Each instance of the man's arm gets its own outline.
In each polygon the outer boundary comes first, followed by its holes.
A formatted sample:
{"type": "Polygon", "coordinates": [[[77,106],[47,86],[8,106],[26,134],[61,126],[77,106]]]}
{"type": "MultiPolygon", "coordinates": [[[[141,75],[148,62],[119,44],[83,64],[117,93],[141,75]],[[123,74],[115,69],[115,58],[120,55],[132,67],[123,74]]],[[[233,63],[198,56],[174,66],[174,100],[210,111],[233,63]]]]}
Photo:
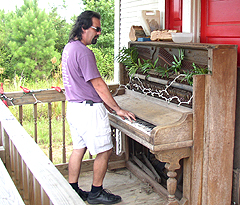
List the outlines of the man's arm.
{"type": "Polygon", "coordinates": [[[127,118],[132,122],[132,119],[135,120],[135,115],[132,113],[128,111],[121,109],[112,96],[108,88],[108,87],[101,77],[93,79],[92,78],[91,82],[96,91],[101,98],[107,106],[108,106],[115,111],[117,112],[115,113],[124,119],[127,118]]]}

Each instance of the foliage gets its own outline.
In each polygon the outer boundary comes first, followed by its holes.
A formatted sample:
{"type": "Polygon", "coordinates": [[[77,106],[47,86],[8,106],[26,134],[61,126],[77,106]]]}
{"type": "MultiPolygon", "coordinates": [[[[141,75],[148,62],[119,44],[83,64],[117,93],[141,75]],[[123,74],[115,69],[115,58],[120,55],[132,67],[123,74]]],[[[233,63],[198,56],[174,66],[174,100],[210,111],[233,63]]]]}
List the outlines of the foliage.
{"type": "Polygon", "coordinates": [[[159,67],[155,69],[156,71],[160,73],[162,77],[166,76],[167,78],[171,75],[179,75],[181,71],[182,63],[183,58],[184,60],[184,50],[182,49],[177,50],[179,51],[179,59],[174,55],[173,54],[174,61],[172,62],[172,66],[168,66],[167,68],[159,66],[159,67]]]}
{"type": "MultiPolygon", "coordinates": [[[[104,38],[106,34],[113,34],[114,32],[114,0],[83,0],[83,4],[85,5],[85,10],[91,10],[97,12],[101,15],[102,38],[104,38]]],[[[110,41],[109,43],[111,43],[110,41]]]]}
{"type": "Polygon", "coordinates": [[[129,75],[131,76],[135,74],[138,68],[137,64],[138,60],[138,52],[136,48],[135,47],[131,47],[129,48],[123,47],[123,48],[119,50],[119,54],[116,57],[117,62],[122,63],[128,70],[129,75]]]}
{"type": "Polygon", "coordinates": [[[149,72],[151,70],[155,70],[159,67],[156,66],[158,61],[158,57],[155,61],[154,64],[152,63],[150,59],[144,60],[146,59],[142,59],[143,61],[143,63],[141,63],[140,57],[138,60],[138,65],[141,70],[144,74],[149,72]]]}
{"type": "Polygon", "coordinates": [[[91,48],[91,49],[94,53],[96,58],[97,66],[102,77],[106,79],[111,80],[113,79],[114,71],[114,63],[113,56],[111,54],[107,53],[103,53],[102,50],[103,49],[95,48],[91,48]]]}
{"type": "Polygon", "coordinates": [[[158,71],[162,69],[162,67],[161,66],[157,66],[158,58],[153,64],[150,59],[146,59],[148,60],[138,58],[138,52],[136,48],[137,47],[132,47],[128,48],[124,47],[121,49],[120,50],[118,56],[116,56],[117,63],[118,62],[123,63],[123,64],[128,70],[129,76],[132,77],[137,71],[138,70],[142,72],[147,74],[150,70],[154,70],[158,71]]]}
{"type": "Polygon", "coordinates": [[[118,57],[117,55],[116,59],[118,62],[123,64],[126,68],[130,77],[132,77],[137,71],[138,70],[144,74],[148,74],[148,72],[152,70],[158,72],[162,77],[166,76],[167,78],[171,75],[178,75],[184,72],[185,76],[186,77],[182,80],[186,79],[189,85],[192,85],[193,81],[193,75],[206,74],[210,73],[208,72],[210,71],[206,68],[201,68],[194,64],[196,63],[192,63],[193,69],[189,71],[190,70],[186,71],[182,70],[182,61],[184,58],[184,51],[183,49],[179,49],[179,59],[174,55],[173,54],[174,61],[172,62],[172,66],[166,68],[161,66],[157,66],[157,63],[159,59],[157,58],[153,64],[150,59],[146,59],[148,60],[138,58],[138,52],[136,48],[137,47],[132,47],[128,48],[124,47],[119,51],[118,57]]]}
{"type": "Polygon", "coordinates": [[[186,71],[183,71],[185,75],[186,75],[184,79],[186,79],[189,85],[193,85],[193,75],[195,75],[208,74],[210,72],[206,66],[206,68],[202,68],[196,65],[195,64],[194,62],[192,65],[193,66],[193,70],[189,71],[190,70],[186,71]]]}
{"type": "MultiPolygon", "coordinates": [[[[53,6],[51,7],[51,11],[48,13],[38,8],[38,0],[24,0],[24,5],[12,12],[5,13],[4,10],[0,10],[0,15],[1,19],[0,24],[0,81],[2,82],[7,79],[13,79],[17,76],[21,79],[36,79],[34,80],[46,79],[52,76],[55,77],[60,75],[59,66],[60,64],[62,51],[68,40],[71,27],[71,23],[67,23],[65,19],[62,19],[57,12],[59,7],[63,8],[67,8],[65,0],[61,0],[63,5],[53,6]]],[[[113,78],[114,38],[114,0],[108,1],[103,0],[94,2],[89,0],[84,2],[86,9],[98,10],[102,17],[102,25],[103,31],[96,45],[91,45],[90,48],[98,49],[95,54],[100,72],[103,77],[113,78]]],[[[71,19],[74,20],[76,16],[71,19]]]]}
{"type": "Polygon", "coordinates": [[[11,31],[10,29],[6,27],[6,25],[12,17],[13,15],[13,13],[11,12],[7,14],[4,13],[4,10],[0,10],[0,19],[1,17],[0,26],[0,59],[1,77],[1,83],[5,77],[6,79],[8,75],[7,71],[12,65],[11,58],[12,60],[12,55],[10,49],[7,44],[7,39],[8,33],[12,32],[11,31]]]}
{"type": "MultiPolygon", "coordinates": [[[[83,0],[83,4],[85,5],[85,10],[92,10],[98,12],[101,16],[101,25],[102,31],[100,36],[99,36],[97,44],[88,46],[91,48],[96,48],[100,49],[103,56],[101,57],[95,57],[97,58],[101,58],[104,56],[109,56],[109,57],[112,61],[111,65],[114,65],[114,0],[83,0]]],[[[100,68],[100,70],[104,70],[108,69],[112,71],[113,67],[108,67],[110,68],[100,68]]]]}
{"type": "Polygon", "coordinates": [[[70,24],[66,22],[66,19],[62,19],[58,13],[57,12],[57,7],[52,7],[52,9],[50,13],[49,14],[49,18],[52,22],[54,30],[58,31],[57,32],[57,33],[55,41],[55,47],[57,51],[61,54],[63,50],[64,47],[68,41],[69,35],[71,29],[71,25],[70,24]]]}
{"type": "Polygon", "coordinates": [[[182,66],[182,61],[184,57],[184,53],[183,49],[179,49],[178,52],[179,50],[179,60],[174,54],[173,57],[175,61],[172,62],[173,65],[169,68],[168,67],[168,72],[169,72],[173,71],[175,74],[179,74],[180,70],[182,66]]]}
{"type": "Polygon", "coordinates": [[[43,11],[38,8],[37,1],[29,1],[25,0],[24,5],[20,8],[9,22],[8,26],[12,30],[7,37],[8,41],[8,45],[11,51],[12,55],[12,60],[13,68],[11,68],[11,72],[18,75],[22,75],[27,78],[40,78],[40,79],[49,77],[53,68],[51,60],[55,56],[57,60],[55,63],[59,64],[60,55],[55,49],[55,39],[57,34],[53,27],[52,21],[48,21],[48,15],[43,11]]]}

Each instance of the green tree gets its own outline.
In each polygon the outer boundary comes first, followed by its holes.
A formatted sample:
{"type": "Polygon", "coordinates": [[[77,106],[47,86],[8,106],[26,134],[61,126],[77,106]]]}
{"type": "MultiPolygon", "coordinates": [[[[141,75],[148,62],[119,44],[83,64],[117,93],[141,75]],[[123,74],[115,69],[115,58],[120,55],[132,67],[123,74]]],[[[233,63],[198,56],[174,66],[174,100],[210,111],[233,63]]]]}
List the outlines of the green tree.
{"type": "MultiPolygon", "coordinates": [[[[107,52],[105,53],[102,52],[102,49],[96,48],[90,48],[94,53],[96,58],[97,66],[102,77],[103,77],[110,80],[113,78],[114,73],[114,69],[111,69],[114,67],[113,60],[114,60],[113,57],[110,52],[108,54],[107,52]]],[[[105,48],[105,52],[107,49],[108,48],[105,48]]]]}
{"type": "Polygon", "coordinates": [[[70,24],[66,22],[66,20],[61,18],[59,14],[57,12],[57,7],[52,7],[52,9],[50,13],[49,14],[49,19],[52,21],[54,30],[58,31],[57,32],[56,38],[55,41],[55,46],[56,50],[60,53],[62,53],[64,47],[68,41],[69,35],[71,29],[71,25],[70,24]]]}
{"type": "Polygon", "coordinates": [[[102,31],[100,36],[98,42],[94,47],[99,48],[110,48],[114,49],[114,0],[83,0],[83,4],[85,5],[85,10],[92,10],[98,12],[101,16],[101,23],[102,31]]]}
{"type": "Polygon", "coordinates": [[[0,66],[1,70],[0,73],[1,79],[0,77],[0,82],[2,82],[4,78],[7,78],[8,74],[7,72],[12,65],[11,64],[12,55],[10,49],[7,44],[8,43],[7,40],[8,34],[12,31],[8,29],[7,30],[6,24],[12,19],[13,13],[14,12],[10,12],[6,14],[5,14],[4,10],[0,10],[0,20],[1,18],[0,25],[0,66]]]}
{"type": "Polygon", "coordinates": [[[8,44],[12,54],[12,58],[11,61],[13,66],[9,75],[14,73],[15,71],[17,75],[22,75],[27,78],[45,78],[51,75],[51,71],[56,67],[55,65],[59,64],[60,54],[56,51],[55,46],[55,41],[57,34],[52,21],[50,21],[46,12],[39,9],[38,6],[37,0],[24,0],[24,5],[19,9],[17,9],[15,14],[10,22],[6,26],[12,29],[7,38],[9,43],[8,44]],[[57,60],[52,61],[50,60],[54,58],[57,60]]]}
{"type": "Polygon", "coordinates": [[[98,12],[101,16],[101,23],[102,31],[97,43],[97,44],[88,46],[94,51],[96,58],[98,67],[100,72],[102,76],[106,78],[111,79],[113,78],[114,68],[114,0],[83,0],[83,4],[85,5],[85,10],[90,10],[98,12]]]}

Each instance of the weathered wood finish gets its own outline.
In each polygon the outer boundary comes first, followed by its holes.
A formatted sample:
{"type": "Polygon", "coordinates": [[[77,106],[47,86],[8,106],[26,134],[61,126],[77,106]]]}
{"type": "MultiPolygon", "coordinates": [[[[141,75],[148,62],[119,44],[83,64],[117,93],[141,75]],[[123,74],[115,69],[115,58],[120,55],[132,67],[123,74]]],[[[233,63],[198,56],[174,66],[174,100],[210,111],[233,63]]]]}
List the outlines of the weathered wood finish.
{"type": "MultiPolygon", "coordinates": [[[[168,177],[169,177],[167,181],[168,199],[168,205],[172,205],[183,204],[180,200],[180,202],[176,199],[175,194],[177,186],[177,181],[176,177],[177,175],[176,170],[181,168],[179,161],[182,159],[190,157],[190,148],[184,147],[185,148],[175,149],[170,149],[162,151],[157,152],[153,152],[156,156],[157,159],[163,162],[166,162],[165,168],[168,170],[168,174],[167,172],[168,177]]],[[[185,201],[187,201],[185,199],[183,196],[182,200],[185,201]]]]}
{"type": "Polygon", "coordinates": [[[117,118],[113,115],[109,114],[110,121],[113,126],[121,130],[129,136],[143,145],[153,151],[158,151],[171,148],[169,147],[181,146],[185,147],[192,146],[192,113],[191,109],[183,107],[179,107],[175,104],[165,102],[161,100],[140,94],[133,91],[126,90],[126,94],[117,96],[116,95],[115,99],[122,108],[130,110],[134,113],[140,118],[157,126],[152,130],[150,135],[146,134],[139,130],[126,123],[119,118],[117,118]],[[178,133],[177,135],[174,133],[178,133]]]}
{"type": "Polygon", "coordinates": [[[232,177],[233,171],[233,155],[234,143],[235,121],[236,95],[237,61],[237,56],[236,47],[229,49],[220,47],[217,49],[211,49],[208,51],[209,57],[209,65],[212,70],[212,75],[208,75],[204,77],[200,76],[196,76],[195,80],[199,82],[198,86],[203,88],[201,90],[196,89],[194,93],[196,97],[194,100],[194,139],[193,154],[192,185],[192,197],[191,204],[231,204],[232,177]]]}
{"type": "MultiPolygon", "coordinates": [[[[60,173],[39,147],[34,141],[31,136],[28,135],[24,129],[15,118],[4,104],[0,100],[0,111],[1,133],[3,133],[2,137],[4,141],[6,167],[16,186],[17,186],[25,204],[45,204],[43,205],[52,204],[85,204],[78,195],[71,187],[64,177],[60,173]]],[[[5,187],[1,186],[6,191],[5,187]]]]}
{"type": "Polygon", "coordinates": [[[17,105],[32,104],[36,104],[36,103],[41,101],[43,103],[55,102],[60,101],[65,101],[65,95],[63,94],[64,90],[63,88],[63,92],[59,92],[54,89],[48,89],[44,90],[40,90],[32,91],[29,93],[25,93],[21,91],[15,92],[7,92],[3,94],[8,97],[10,100],[12,97],[12,104],[11,101],[7,100],[8,106],[17,105]]]}
{"type": "MultiPolygon", "coordinates": [[[[167,163],[166,167],[169,171],[168,191],[169,193],[169,204],[210,204],[231,204],[232,177],[233,169],[233,153],[234,141],[235,119],[236,95],[237,61],[237,47],[233,45],[197,44],[193,43],[183,44],[178,44],[170,42],[130,42],[128,46],[135,46],[140,53],[140,57],[150,59],[154,62],[159,55],[159,48],[164,48],[172,55],[177,55],[178,49],[184,49],[185,53],[186,61],[184,65],[195,63],[201,66],[206,66],[211,70],[211,74],[194,76],[193,93],[193,107],[192,136],[193,143],[188,147],[176,147],[166,146],[165,149],[160,149],[154,152],[159,160],[167,163]],[[183,197],[181,201],[177,201],[174,195],[176,184],[175,178],[176,174],[175,170],[179,167],[179,160],[184,158],[184,170],[183,197]]],[[[146,137],[140,137],[136,140],[151,150],[151,145],[150,140],[146,137]]],[[[120,82],[126,82],[127,77],[122,74],[120,82]]],[[[162,141],[158,141],[160,147],[162,141]]],[[[166,64],[167,60],[161,62],[166,64]]],[[[123,128],[127,131],[127,127],[123,128]]],[[[125,133],[129,135],[129,131],[125,133]]],[[[118,124],[118,122],[113,123],[118,124]]]]}
{"type": "MultiPolygon", "coordinates": [[[[109,114],[110,124],[126,134],[133,139],[149,149],[156,157],[159,160],[167,163],[166,166],[169,178],[167,182],[168,196],[169,200],[168,204],[170,205],[182,203],[183,200],[187,201],[188,200],[184,197],[180,203],[175,197],[175,194],[177,186],[177,181],[175,178],[177,175],[176,170],[180,168],[179,162],[181,159],[190,157],[190,148],[193,144],[192,139],[193,138],[192,133],[192,109],[184,107],[179,107],[175,104],[165,102],[161,100],[154,98],[132,91],[126,90],[124,95],[115,96],[115,99],[121,108],[130,110],[140,118],[157,126],[152,130],[150,134],[147,134],[125,122],[114,115],[109,114]]],[[[133,160],[147,173],[150,171],[138,161],[136,157],[133,156],[133,160]]],[[[155,177],[151,173],[147,175],[154,179],[155,177]]],[[[130,167],[127,162],[126,164],[133,170],[131,165],[130,167]]],[[[143,177],[146,179],[149,177],[143,177]]]]}
{"type": "Polygon", "coordinates": [[[20,92],[16,92],[4,93],[4,94],[7,98],[7,100],[8,106],[19,105],[19,121],[22,126],[23,122],[23,105],[29,104],[33,104],[33,108],[34,128],[34,136],[33,136],[36,143],[38,142],[38,129],[37,125],[38,117],[38,103],[47,103],[48,105],[48,118],[49,130],[48,128],[49,135],[48,133],[49,139],[49,158],[52,162],[53,157],[52,146],[52,102],[61,102],[62,104],[62,163],[66,163],[66,157],[65,136],[65,128],[66,104],[65,100],[64,89],[60,92],[59,92],[54,89],[47,89],[43,90],[40,90],[32,91],[29,93],[25,93],[21,91],[20,92]]]}
{"type": "MultiPolygon", "coordinates": [[[[46,89],[42,90],[31,91],[30,93],[19,92],[3,93],[7,98],[7,102],[9,106],[15,105],[19,105],[19,119],[21,126],[23,123],[23,105],[29,104],[33,104],[34,130],[34,137],[36,144],[38,140],[37,134],[38,136],[37,127],[38,113],[37,111],[39,103],[48,103],[48,121],[49,129],[48,127],[49,143],[49,158],[52,162],[53,157],[52,140],[52,102],[58,102],[62,104],[62,161],[62,168],[58,168],[61,170],[66,170],[66,146],[65,142],[66,134],[66,128],[65,124],[66,118],[66,104],[64,92],[64,88],[60,93],[54,89],[46,89]]],[[[114,169],[118,168],[125,167],[125,155],[121,156],[117,156],[113,153],[109,163],[109,169],[114,169]]],[[[119,84],[110,84],[109,87],[110,91],[113,95],[116,91],[121,92],[122,89],[119,90],[119,84]]],[[[83,171],[92,170],[92,168],[89,168],[85,162],[82,169],[83,171]],[[86,168],[84,168],[85,164],[86,164],[86,168]]],[[[92,155],[89,155],[89,158],[92,159],[92,155]]],[[[1,155],[4,155],[3,151],[1,155]]]]}
{"type": "Polygon", "coordinates": [[[6,204],[12,205],[16,205],[16,204],[20,205],[24,205],[24,203],[13,182],[4,165],[1,159],[0,160],[0,168],[1,172],[0,179],[0,190],[1,188],[0,195],[0,204],[1,204],[8,205],[6,204]]]}

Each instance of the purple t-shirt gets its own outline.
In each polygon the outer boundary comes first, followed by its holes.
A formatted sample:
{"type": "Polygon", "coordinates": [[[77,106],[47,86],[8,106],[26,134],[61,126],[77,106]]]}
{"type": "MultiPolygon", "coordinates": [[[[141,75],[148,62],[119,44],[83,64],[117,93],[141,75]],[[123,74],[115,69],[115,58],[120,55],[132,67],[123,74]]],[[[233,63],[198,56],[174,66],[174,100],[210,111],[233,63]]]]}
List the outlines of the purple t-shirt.
{"type": "Polygon", "coordinates": [[[62,54],[62,71],[63,83],[65,88],[66,100],[70,102],[82,102],[86,100],[91,100],[94,102],[102,102],[102,100],[97,93],[94,88],[90,80],[96,78],[101,77],[101,76],[97,68],[96,61],[95,57],[92,51],[88,48],[81,42],[77,40],[78,41],[70,41],[65,47],[62,54]]]}

